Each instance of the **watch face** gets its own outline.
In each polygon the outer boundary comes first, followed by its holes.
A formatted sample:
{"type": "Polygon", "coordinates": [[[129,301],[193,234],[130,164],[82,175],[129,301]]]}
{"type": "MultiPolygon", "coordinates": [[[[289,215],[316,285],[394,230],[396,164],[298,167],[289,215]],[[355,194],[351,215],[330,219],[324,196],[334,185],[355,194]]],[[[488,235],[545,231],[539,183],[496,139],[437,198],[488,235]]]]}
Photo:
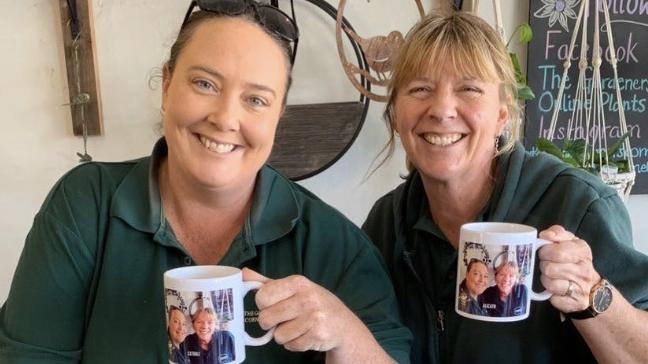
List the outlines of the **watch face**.
{"type": "Polygon", "coordinates": [[[593,298],[592,307],[597,313],[601,313],[607,310],[611,304],[612,300],[612,291],[610,287],[606,285],[604,285],[597,290],[593,298]]]}

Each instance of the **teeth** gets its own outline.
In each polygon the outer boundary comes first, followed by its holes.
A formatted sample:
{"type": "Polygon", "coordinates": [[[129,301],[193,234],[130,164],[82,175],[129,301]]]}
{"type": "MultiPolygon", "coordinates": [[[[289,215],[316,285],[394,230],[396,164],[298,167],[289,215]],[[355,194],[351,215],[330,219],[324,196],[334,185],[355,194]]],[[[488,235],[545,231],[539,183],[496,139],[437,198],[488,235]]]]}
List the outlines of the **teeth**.
{"type": "Polygon", "coordinates": [[[423,135],[425,140],[429,143],[433,145],[447,146],[455,143],[461,138],[461,134],[453,134],[441,136],[437,134],[427,133],[423,135]]]}
{"type": "Polygon", "coordinates": [[[205,147],[211,151],[218,153],[226,153],[231,152],[234,148],[235,146],[233,144],[229,144],[219,143],[209,139],[201,135],[200,137],[200,141],[205,147]]]}

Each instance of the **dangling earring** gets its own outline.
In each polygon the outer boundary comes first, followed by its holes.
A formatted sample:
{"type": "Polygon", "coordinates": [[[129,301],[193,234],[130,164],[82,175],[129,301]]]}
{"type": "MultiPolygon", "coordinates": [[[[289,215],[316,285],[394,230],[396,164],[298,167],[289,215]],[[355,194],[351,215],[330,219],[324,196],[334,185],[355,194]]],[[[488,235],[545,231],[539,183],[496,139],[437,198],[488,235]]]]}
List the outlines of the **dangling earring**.
{"type": "Polygon", "coordinates": [[[499,154],[500,142],[500,136],[498,135],[496,135],[494,139],[495,139],[494,143],[495,151],[495,155],[497,155],[499,154]]]}

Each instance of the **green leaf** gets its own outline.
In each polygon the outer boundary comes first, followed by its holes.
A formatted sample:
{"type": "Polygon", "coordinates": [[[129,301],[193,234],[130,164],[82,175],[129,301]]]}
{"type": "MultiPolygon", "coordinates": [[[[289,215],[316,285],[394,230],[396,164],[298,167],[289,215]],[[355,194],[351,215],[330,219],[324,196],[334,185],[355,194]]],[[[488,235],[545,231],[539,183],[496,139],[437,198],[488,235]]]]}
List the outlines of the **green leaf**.
{"type": "MultiPolygon", "coordinates": [[[[533,100],[535,96],[531,89],[527,85],[526,75],[522,71],[522,67],[518,55],[510,51],[509,54],[514,71],[517,84],[517,98],[524,101],[533,100]]],[[[509,39],[506,45],[507,49],[516,32],[519,33],[519,43],[524,44],[529,43],[533,36],[533,32],[528,23],[524,23],[519,25],[509,39]]]]}
{"type": "Polygon", "coordinates": [[[582,166],[583,162],[582,163],[585,152],[585,139],[577,139],[575,140],[566,140],[564,144],[563,152],[565,152],[578,161],[579,166],[582,166]]]}
{"type": "Polygon", "coordinates": [[[519,76],[522,75],[522,71],[520,62],[518,57],[517,54],[513,53],[509,53],[510,58],[513,65],[516,77],[516,79],[519,79],[519,76]]]}
{"type": "Polygon", "coordinates": [[[536,141],[536,145],[538,149],[539,150],[555,156],[562,160],[563,158],[563,154],[559,147],[558,147],[549,140],[545,138],[540,138],[536,141]]]}
{"type": "Polygon", "coordinates": [[[625,133],[613,144],[613,145],[608,148],[608,156],[611,157],[616,154],[622,145],[625,140],[629,137],[630,133],[629,131],[625,133]]]}
{"type": "Polygon", "coordinates": [[[517,95],[518,99],[524,100],[526,101],[531,100],[535,98],[535,95],[531,89],[531,88],[526,85],[522,84],[518,84],[517,87],[517,95]]]}
{"type": "Polygon", "coordinates": [[[618,172],[621,173],[626,173],[630,171],[630,170],[628,167],[628,161],[626,160],[615,160],[614,163],[618,168],[618,172]]]}
{"type": "Polygon", "coordinates": [[[601,163],[605,164],[606,163],[605,158],[604,156],[599,153],[601,152],[596,151],[591,154],[591,155],[588,159],[587,164],[591,164],[590,163],[591,160],[592,167],[597,170],[600,170],[601,166],[600,162],[601,163]]]}
{"type": "Polygon", "coordinates": [[[519,40],[520,44],[526,44],[530,42],[532,40],[533,36],[533,31],[529,24],[527,23],[523,23],[518,27],[519,31],[519,40]]]}
{"type": "Polygon", "coordinates": [[[580,161],[577,160],[571,156],[567,155],[566,155],[561,159],[565,162],[575,167],[580,168],[582,167],[580,161]]]}

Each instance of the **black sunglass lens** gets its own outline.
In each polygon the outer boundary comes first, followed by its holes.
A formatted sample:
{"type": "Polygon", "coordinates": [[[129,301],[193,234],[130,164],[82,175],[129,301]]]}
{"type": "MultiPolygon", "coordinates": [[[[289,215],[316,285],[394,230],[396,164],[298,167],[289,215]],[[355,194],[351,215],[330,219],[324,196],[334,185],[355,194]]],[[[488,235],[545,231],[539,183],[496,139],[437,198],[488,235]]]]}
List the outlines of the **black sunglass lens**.
{"type": "Polygon", "coordinates": [[[234,15],[242,13],[250,6],[248,2],[244,0],[197,0],[198,7],[202,10],[221,13],[232,15],[234,15]]]}
{"type": "Polygon", "coordinates": [[[281,36],[289,41],[294,41],[298,39],[298,33],[294,23],[293,23],[291,18],[279,10],[271,6],[260,6],[258,9],[258,13],[260,20],[265,26],[269,30],[281,36]]]}

